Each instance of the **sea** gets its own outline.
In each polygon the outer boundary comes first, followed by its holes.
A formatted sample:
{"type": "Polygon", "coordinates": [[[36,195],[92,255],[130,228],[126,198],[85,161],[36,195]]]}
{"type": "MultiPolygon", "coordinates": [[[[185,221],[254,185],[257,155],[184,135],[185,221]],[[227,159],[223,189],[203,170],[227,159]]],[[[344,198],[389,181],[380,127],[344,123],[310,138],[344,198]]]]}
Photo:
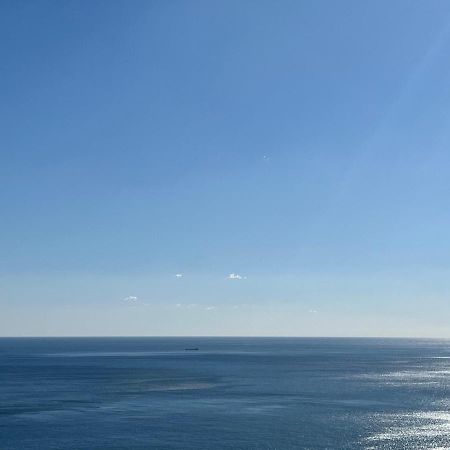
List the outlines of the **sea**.
{"type": "Polygon", "coordinates": [[[0,338],[0,450],[50,450],[239,449],[270,450],[310,449],[450,449],[450,341],[413,339],[307,338],[155,338],[0,338]]]}

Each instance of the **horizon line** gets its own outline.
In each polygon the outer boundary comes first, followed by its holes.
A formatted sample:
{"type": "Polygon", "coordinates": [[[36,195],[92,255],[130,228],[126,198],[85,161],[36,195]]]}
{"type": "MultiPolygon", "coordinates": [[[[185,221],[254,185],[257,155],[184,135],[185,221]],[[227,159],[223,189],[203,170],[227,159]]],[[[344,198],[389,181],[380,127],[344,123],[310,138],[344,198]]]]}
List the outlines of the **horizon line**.
{"type": "Polygon", "coordinates": [[[76,339],[78,338],[83,339],[90,338],[94,339],[125,338],[164,338],[171,339],[178,338],[201,339],[209,338],[238,339],[269,339],[267,338],[276,339],[418,339],[450,340],[450,337],[428,336],[358,336],[354,335],[348,336],[323,336],[301,335],[284,336],[278,335],[192,335],[30,335],[20,336],[10,335],[8,336],[0,336],[0,339],[52,339],[65,338],[76,339]]]}

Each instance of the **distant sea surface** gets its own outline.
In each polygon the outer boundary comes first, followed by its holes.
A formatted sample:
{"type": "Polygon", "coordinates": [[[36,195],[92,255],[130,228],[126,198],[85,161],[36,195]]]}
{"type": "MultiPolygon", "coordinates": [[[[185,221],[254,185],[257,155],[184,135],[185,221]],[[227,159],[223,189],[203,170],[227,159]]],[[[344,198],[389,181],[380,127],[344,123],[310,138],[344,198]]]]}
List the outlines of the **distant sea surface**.
{"type": "Polygon", "coordinates": [[[45,450],[242,449],[450,449],[450,341],[390,339],[270,338],[1,338],[0,343],[0,450],[45,450]],[[185,348],[199,348],[189,352],[185,348]]]}

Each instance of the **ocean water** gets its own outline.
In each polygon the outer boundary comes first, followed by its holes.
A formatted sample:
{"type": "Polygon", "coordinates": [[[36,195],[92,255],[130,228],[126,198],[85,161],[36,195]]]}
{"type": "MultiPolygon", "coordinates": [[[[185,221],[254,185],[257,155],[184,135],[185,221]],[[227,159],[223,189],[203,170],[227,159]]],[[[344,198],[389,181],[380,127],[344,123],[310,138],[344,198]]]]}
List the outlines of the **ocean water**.
{"type": "Polygon", "coordinates": [[[224,338],[1,338],[0,343],[0,450],[197,449],[450,449],[450,341],[386,339],[224,338]],[[184,351],[188,347],[198,347],[199,351],[184,351]]]}

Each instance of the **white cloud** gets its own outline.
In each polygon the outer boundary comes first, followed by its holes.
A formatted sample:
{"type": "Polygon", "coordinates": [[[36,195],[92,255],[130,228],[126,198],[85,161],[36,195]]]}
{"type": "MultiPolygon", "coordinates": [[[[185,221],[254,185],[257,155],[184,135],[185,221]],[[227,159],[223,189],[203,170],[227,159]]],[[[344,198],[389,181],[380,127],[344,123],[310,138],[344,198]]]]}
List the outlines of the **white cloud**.
{"type": "Polygon", "coordinates": [[[206,309],[204,310],[209,311],[213,310],[217,307],[213,306],[208,306],[204,308],[206,309]]]}
{"type": "Polygon", "coordinates": [[[182,273],[179,273],[175,274],[175,277],[178,278],[182,278],[183,276],[183,274],[182,273]]]}
{"type": "Polygon", "coordinates": [[[309,313],[315,314],[319,311],[312,309],[308,311],[310,312],[309,313]]]}
{"type": "Polygon", "coordinates": [[[248,278],[246,276],[242,276],[238,274],[234,273],[230,273],[227,277],[227,279],[234,280],[240,280],[248,278]]]}
{"type": "Polygon", "coordinates": [[[128,296],[124,298],[123,301],[128,302],[134,303],[135,302],[139,299],[138,298],[137,296],[128,296]]]}

